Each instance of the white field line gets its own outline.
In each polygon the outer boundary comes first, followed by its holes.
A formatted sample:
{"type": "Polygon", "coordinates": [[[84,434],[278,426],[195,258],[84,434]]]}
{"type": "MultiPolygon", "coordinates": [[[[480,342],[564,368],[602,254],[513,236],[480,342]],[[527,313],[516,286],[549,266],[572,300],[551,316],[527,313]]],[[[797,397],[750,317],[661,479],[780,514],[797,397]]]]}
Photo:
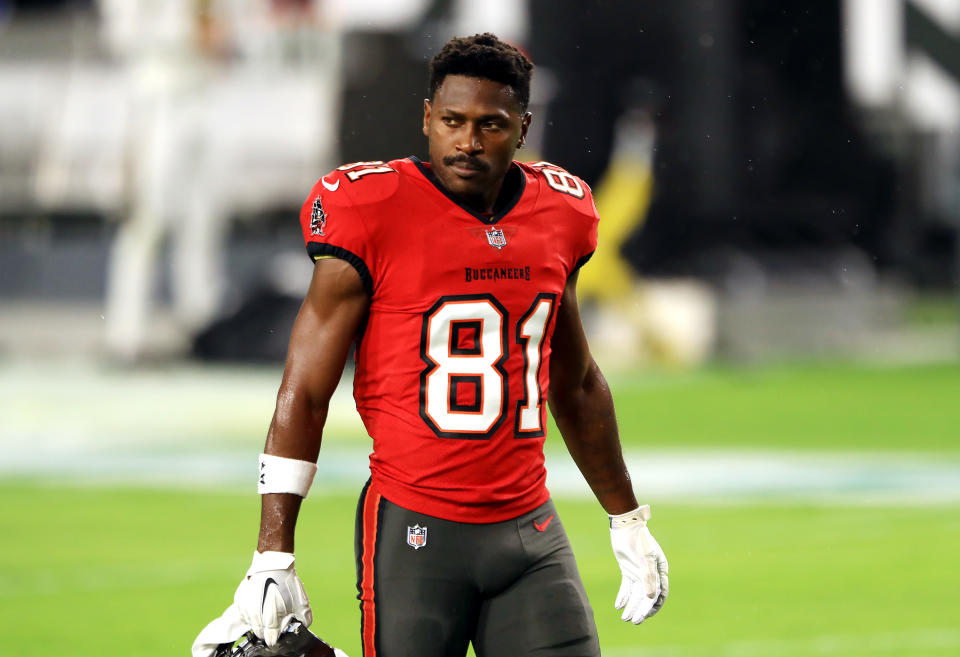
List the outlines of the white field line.
{"type": "MultiPolygon", "coordinates": [[[[0,365],[0,479],[17,477],[74,483],[140,485],[155,487],[211,487],[248,491],[255,480],[256,455],[262,446],[280,376],[279,368],[229,368],[181,366],[170,369],[107,370],[88,363],[23,363],[0,365]]],[[[917,452],[866,452],[751,450],[633,450],[624,453],[638,494],[646,500],[688,500],[700,503],[807,501],[816,503],[899,504],[960,503],[960,451],[952,456],[917,452]]],[[[354,408],[349,381],[342,381],[332,401],[315,489],[353,490],[367,478],[367,452],[371,445],[354,408]]],[[[556,495],[591,497],[590,491],[555,437],[548,442],[548,487],[556,495]]]]}
{"type": "Polygon", "coordinates": [[[960,630],[953,628],[931,628],[922,630],[899,632],[832,635],[815,635],[800,639],[744,640],[695,645],[684,644],[607,648],[602,649],[604,657],[829,657],[840,655],[847,657],[862,655],[895,655],[905,653],[918,654],[922,651],[955,655],[955,649],[960,647],[960,630]]]}
{"type": "MultiPolygon", "coordinates": [[[[638,495],[647,500],[689,501],[698,503],[787,502],[914,505],[960,503],[960,460],[910,453],[878,453],[788,452],[755,450],[699,451],[628,450],[625,455],[638,495]]],[[[251,490],[256,480],[256,449],[200,450],[181,445],[158,447],[81,447],[73,443],[37,450],[30,444],[7,444],[0,465],[0,479],[24,478],[63,483],[101,485],[136,485],[149,487],[208,488],[243,491],[251,490]]],[[[367,477],[367,450],[334,445],[322,449],[313,490],[356,490],[367,477]]],[[[557,496],[591,498],[591,493],[570,457],[565,452],[551,451],[547,455],[548,487],[557,496]]]]}
{"type": "MultiPolygon", "coordinates": [[[[625,456],[638,496],[648,499],[687,499],[720,503],[728,501],[791,501],[901,504],[960,503],[960,460],[913,453],[867,452],[803,452],[733,449],[729,450],[626,450],[625,456]]],[[[548,457],[548,485],[553,493],[589,496],[590,492],[570,458],[564,454],[548,457]]]]}

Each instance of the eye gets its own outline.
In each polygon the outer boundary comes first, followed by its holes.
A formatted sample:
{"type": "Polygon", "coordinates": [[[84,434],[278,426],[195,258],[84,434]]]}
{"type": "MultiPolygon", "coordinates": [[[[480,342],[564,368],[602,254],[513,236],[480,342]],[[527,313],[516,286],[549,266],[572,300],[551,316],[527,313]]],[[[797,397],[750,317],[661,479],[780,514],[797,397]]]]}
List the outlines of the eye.
{"type": "Polygon", "coordinates": [[[495,121],[489,121],[482,124],[481,127],[484,131],[499,131],[502,127],[500,123],[495,121]]]}
{"type": "Polygon", "coordinates": [[[452,127],[460,126],[461,120],[452,117],[446,116],[441,118],[441,121],[445,126],[452,127]]]}

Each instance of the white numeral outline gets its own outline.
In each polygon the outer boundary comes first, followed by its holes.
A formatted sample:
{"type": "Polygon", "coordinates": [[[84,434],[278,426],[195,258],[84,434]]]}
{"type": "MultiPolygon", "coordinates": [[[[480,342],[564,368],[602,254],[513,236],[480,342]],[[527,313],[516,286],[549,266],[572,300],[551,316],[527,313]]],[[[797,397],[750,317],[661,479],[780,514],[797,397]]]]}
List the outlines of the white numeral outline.
{"type": "Polygon", "coordinates": [[[557,191],[574,197],[580,199],[585,196],[583,185],[577,177],[562,168],[548,162],[538,162],[528,165],[537,168],[542,172],[549,186],[557,191]]]}
{"type": "Polygon", "coordinates": [[[427,366],[420,375],[420,416],[436,435],[450,438],[489,439],[504,421],[508,392],[505,364],[507,360],[507,311],[491,294],[444,295],[424,314],[420,344],[421,358],[427,366]],[[455,345],[455,326],[473,328],[475,332],[475,349],[461,349],[455,345]],[[471,384],[475,386],[474,407],[457,407],[455,403],[457,388],[461,384],[471,384]]]}
{"type": "Polygon", "coordinates": [[[337,171],[342,171],[346,172],[346,176],[352,183],[369,174],[396,173],[395,169],[389,166],[385,165],[383,161],[368,161],[366,162],[355,162],[337,167],[337,171]]]}
{"type": "Polygon", "coordinates": [[[523,377],[524,383],[524,397],[517,402],[515,426],[515,435],[525,437],[539,437],[544,435],[544,413],[539,382],[544,353],[546,330],[552,320],[557,294],[541,293],[516,325],[516,342],[521,346],[524,359],[523,377]]]}
{"type": "MultiPolygon", "coordinates": [[[[492,294],[444,295],[423,314],[419,355],[426,366],[420,375],[419,412],[422,419],[439,438],[488,439],[499,429],[506,417],[509,388],[505,366],[509,355],[509,318],[506,310],[492,294]],[[460,385],[474,386],[473,404],[457,405],[457,392],[460,385]],[[472,331],[474,338],[473,346],[461,346],[460,335],[461,330],[472,331]]],[[[539,383],[548,327],[553,319],[557,294],[540,293],[522,316],[515,329],[516,341],[523,355],[523,398],[516,402],[515,438],[539,437],[544,435],[545,410],[539,383]]]]}

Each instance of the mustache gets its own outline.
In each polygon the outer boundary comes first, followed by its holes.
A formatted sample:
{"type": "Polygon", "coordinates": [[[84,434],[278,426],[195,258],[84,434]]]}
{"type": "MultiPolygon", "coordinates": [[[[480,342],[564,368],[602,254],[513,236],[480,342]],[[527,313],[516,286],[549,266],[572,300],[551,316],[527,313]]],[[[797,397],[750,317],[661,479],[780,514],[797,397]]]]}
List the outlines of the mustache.
{"type": "Polygon", "coordinates": [[[487,172],[490,167],[486,162],[463,154],[460,154],[455,156],[446,156],[442,158],[442,162],[446,166],[462,165],[467,168],[474,169],[481,172],[487,172]]]}

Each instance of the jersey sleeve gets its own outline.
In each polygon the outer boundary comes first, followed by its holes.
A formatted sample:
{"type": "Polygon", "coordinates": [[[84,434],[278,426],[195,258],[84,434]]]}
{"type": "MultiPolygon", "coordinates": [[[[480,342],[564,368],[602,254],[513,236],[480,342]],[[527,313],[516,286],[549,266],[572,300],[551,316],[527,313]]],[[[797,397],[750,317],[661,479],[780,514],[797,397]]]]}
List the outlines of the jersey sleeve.
{"type": "Polygon", "coordinates": [[[312,261],[327,258],[336,258],[344,260],[356,269],[368,294],[372,296],[374,284],[371,268],[374,262],[373,243],[363,220],[347,190],[347,182],[340,171],[335,171],[319,179],[311,190],[301,209],[300,218],[302,233],[308,254],[312,261]]]}
{"type": "Polygon", "coordinates": [[[552,163],[542,161],[525,165],[536,172],[542,185],[546,188],[545,194],[548,199],[549,207],[564,217],[559,226],[564,235],[563,241],[567,246],[565,252],[570,258],[568,264],[570,273],[575,272],[588,261],[597,248],[599,218],[590,187],[579,177],[552,163]]]}
{"type": "Polygon", "coordinates": [[[585,182],[580,181],[585,191],[583,202],[585,226],[575,247],[577,255],[572,271],[576,271],[589,261],[596,250],[598,243],[598,231],[599,217],[591,191],[585,182]]]}

